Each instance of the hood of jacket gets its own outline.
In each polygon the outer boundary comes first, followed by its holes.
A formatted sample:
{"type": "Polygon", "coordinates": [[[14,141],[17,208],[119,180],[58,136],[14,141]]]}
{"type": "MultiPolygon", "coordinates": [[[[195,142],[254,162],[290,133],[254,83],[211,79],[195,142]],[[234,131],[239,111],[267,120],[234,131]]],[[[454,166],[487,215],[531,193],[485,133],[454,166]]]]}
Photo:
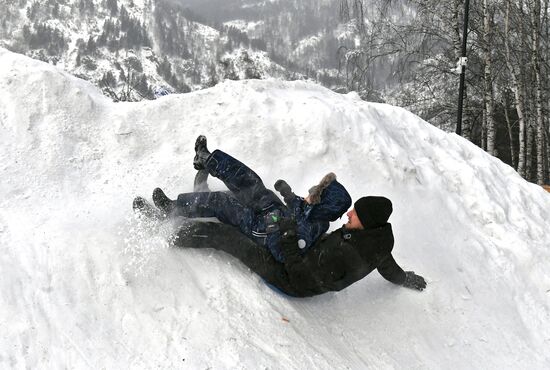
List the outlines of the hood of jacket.
{"type": "Polygon", "coordinates": [[[306,213],[308,218],[312,220],[319,220],[334,221],[341,217],[352,205],[352,201],[351,197],[343,185],[338,182],[332,173],[324,177],[320,184],[312,188],[314,192],[310,191],[310,196],[314,195],[312,204],[309,205],[309,209],[306,213]]]}

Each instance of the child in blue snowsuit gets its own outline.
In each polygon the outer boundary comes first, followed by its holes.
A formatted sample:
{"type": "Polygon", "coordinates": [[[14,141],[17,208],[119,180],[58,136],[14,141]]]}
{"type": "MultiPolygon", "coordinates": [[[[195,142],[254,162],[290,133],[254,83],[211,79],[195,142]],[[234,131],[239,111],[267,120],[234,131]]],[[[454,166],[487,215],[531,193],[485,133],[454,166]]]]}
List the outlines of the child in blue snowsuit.
{"type": "Polygon", "coordinates": [[[216,217],[219,221],[239,228],[241,232],[259,245],[267,248],[278,262],[285,262],[280,243],[281,239],[278,222],[282,218],[291,218],[296,221],[298,242],[299,247],[305,252],[314,244],[316,240],[328,230],[330,221],[335,221],[349,209],[352,203],[350,195],[333,174],[326,175],[321,182],[310,190],[310,196],[303,198],[295,195],[284,181],[279,180],[275,186],[284,197],[286,206],[273,191],[267,189],[258,175],[244,164],[221,150],[210,153],[206,147],[206,138],[200,135],[195,145],[196,155],[194,165],[197,170],[205,171],[224,182],[230,192],[195,192],[179,194],[176,201],[170,200],[158,187],[153,194],[153,200],[156,206],[171,216],[182,216],[191,218],[216,217]]]}

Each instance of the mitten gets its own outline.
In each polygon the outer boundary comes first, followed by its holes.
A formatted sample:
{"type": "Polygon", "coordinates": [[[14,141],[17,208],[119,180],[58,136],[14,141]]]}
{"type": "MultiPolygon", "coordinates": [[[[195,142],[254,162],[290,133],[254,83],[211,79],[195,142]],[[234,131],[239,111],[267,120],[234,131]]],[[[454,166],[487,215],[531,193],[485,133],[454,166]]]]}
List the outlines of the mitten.
{"type": "Polygon", "coordinates": [[[404,280],[403,286],[408,288],[415,289],[421,291],[426,288],[426,282],[422,276],[418,275],[417,275],[412,271],[407,271],[405,272],[406,276],[405,281],[404,280]]]}

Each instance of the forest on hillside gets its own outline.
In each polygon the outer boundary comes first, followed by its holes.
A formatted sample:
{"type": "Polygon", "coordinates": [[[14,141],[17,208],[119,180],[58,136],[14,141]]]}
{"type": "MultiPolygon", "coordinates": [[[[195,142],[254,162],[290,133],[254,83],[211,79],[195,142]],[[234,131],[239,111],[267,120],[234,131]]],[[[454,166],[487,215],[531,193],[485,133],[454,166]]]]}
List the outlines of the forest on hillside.
{"type": "MultiPolygon", "coordinates": [[[[470,2],[467,54],[465,106],[463,121],[463,136],[511,165],[526,179],[541,184],[549,182],[550,137],[548,115],[550,105],[549,50],[549,0],[483,0],[470,2]]],[[[451,131],[455,128],[458,97],[458,77],[454,67],[460,57],[465,7],[464,0],[437,1],[431,0],[416,0],[397,2],[379,1],[375,8],[363,0],[340,0],[340,16],[352,23],[355,35],[362,41],[344,46],[345,73],[348,89],[358,91],[366,96],[381,92],[376,71],[379,60],[393,60],[392,71],[396,84],[384,92],[384,101],[407,108],[432,123],[451,131]]]]}

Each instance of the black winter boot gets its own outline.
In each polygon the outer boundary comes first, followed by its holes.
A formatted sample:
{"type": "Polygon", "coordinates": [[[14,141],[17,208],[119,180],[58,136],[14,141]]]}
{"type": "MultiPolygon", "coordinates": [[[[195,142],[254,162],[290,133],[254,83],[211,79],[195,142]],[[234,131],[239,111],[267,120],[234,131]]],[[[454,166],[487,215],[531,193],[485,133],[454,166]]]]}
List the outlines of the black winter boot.
{"type": "Polygon", "coordinates": [[[205,165],[211,154],[207,148],[207,139],[203,134],[197,137],[195,144],[195,150],[196,154],[193,161],[194,168],[197,170],[205,169],[205,165]]]}
{"type": "Polygon", "coordinates": [[[160,219],[161,217],[161,212],[146,200],[142,197],[139,196],[134,199],[133,203],[133,207],[134,211],[143,215],[149,218],[156,219],[160,219]]]}
{"type": "Polygon", "coordinates": [[[168,198],[165,194],[160,188],[156,188],[153,192],[152,198],[155,205],[158,208],[167,216],[173,211],[176,206],[176,201],[174,201],[168,198]]]}
{"type": "Polygon", "coordinates": [[[141,211],[146,205],[146,200],[142,197],[139,196],[135,198],[133,202],[133,209],[136,211],[141,211]]]}

